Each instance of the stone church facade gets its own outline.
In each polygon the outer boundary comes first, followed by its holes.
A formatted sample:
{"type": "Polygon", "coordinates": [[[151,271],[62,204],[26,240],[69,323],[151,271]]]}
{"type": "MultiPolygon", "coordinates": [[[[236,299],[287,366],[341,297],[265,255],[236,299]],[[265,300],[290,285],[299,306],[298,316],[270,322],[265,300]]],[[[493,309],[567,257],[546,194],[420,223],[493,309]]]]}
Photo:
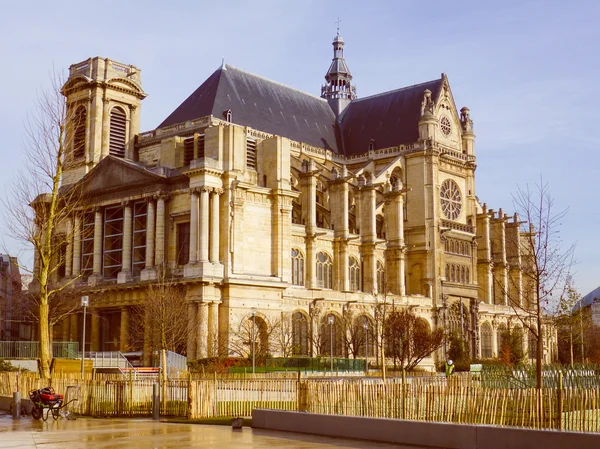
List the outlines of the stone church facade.
{"type": "MultiPolygon", "coordinates": [[[[377,307],[411,308],[432,328],[439,327],[462,334],[474,358],[496,357],[503,328],[523,327],[509,300],[511,286],[527,287],[522,276],[528,260],[518,242],[523,232],[518,217],[490,209],[475,196],[475,136],[469,108],[457,109],[446,74],[435,80],[360,99],[343,55],[344,43],[338,33],[333,43],[334,56],[319,98],[224,64],[154,130],[140,132],[140,108],[144,96],[139,68],[96,57],[71,66],[63,94],[77,121],[70,157],[74,163],[64,175],[64,186],[83,185],[85,200],[66,230],[64,277],[77,277],[76,288],[91,297],[91,335],[87,349],[128,351],[135,347],[129,328],[132,307],[143,304],[149,284],[156,282],[157,267],[165,266],[175,282],[186,286],[190,329],[186,351],[189,359],[230,354],[244,322],[251,319],[258,328],[262,346],[275,355],[286,352],[270,339],[268,325],[277,322],[288,330],[294,354],[313,355],[330,352],[324,336],[335,335],[334,355],[349,355],[341,332],[367,332],[367,340],[349,351],[359,356],[376,353],[377,307]]],[[[73,315],[54,329],[54,339],[80,340],[81,316],[73,315]]],[[[525,332],[523,342],[526,353],[532,342],[525,332]]],[[[553,358],[551,337],[544,357],[553,358]]],[[[526,294],[516,294],[526,304],[526,294]]],[[[423,362],[431,367],[434,357],[423,362]]]]}

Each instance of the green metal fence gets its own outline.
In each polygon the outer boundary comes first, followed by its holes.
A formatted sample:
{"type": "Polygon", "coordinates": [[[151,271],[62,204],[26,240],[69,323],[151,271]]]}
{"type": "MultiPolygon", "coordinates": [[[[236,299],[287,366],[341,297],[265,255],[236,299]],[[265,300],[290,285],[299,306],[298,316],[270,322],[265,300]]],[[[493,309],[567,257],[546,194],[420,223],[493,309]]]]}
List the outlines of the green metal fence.
{"type": "MultiPolygon", "coordinates": [[[[266,359],[266,367],[267,371],[297,370],[302,371],[331,371],[331,358],[327,357],[312,358],[306,357],[293,357],[289,358],[270,358],[266,359]]],[[[333,372],[365,371],[366,367],[366,359],[333,358],[333,372]]]]}
{"type": "MultiPolygon", "coordinates": [[[[39,341],[0,341],[0,359],[35,359],[39,358],[39,341]]],[[[79,342],[52,342],[52,353],[54,358],[78,358],[79,346],[79,342]]]]}

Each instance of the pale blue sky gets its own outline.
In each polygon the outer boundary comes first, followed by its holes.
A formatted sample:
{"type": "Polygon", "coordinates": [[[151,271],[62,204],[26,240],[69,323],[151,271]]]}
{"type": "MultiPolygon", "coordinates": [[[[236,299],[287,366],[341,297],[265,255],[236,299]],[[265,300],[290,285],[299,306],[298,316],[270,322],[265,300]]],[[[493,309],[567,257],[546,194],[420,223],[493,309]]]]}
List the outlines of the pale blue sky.
{"type": "MultiPolygon", "coordinates": [[[[583,295],[600,284],[600,243],[597,233],[600,222],[597,181],[600,176],[599,128],[598,55],[600,40],[600,2],[596,1],[427,1],[222,1],[109,1],[0,1],[0,92],[1,178],[2,193],[21,164],[24,119],[34,106],[36,93],[48,83],[48,74],[54,66],[58,71],[91,56],[107,57],[142,68],[143,87],[148,94],[142,106],[142,130],[153,129],[220,65],[222,56],[231,65],[317,95],[331,59],[336,17],[341,17],[341,33],[346,43],[345,55],[361,97],[437,78],[442,71],[448,74],[457,107],[470,106],[476,134],[477,195],[492,208],[512,211],[511,195],[518,185],[537,182],[541,174],[549,182],[558,207],[571,209],[564,221],[563,238],[567,244],[576,243],[576,284],[583,295]]],[[[18,253],[18,247],[8,242],[11,252],[18,253]]],[[[6,233],[0,222],[0,237],[6,233]]]]}

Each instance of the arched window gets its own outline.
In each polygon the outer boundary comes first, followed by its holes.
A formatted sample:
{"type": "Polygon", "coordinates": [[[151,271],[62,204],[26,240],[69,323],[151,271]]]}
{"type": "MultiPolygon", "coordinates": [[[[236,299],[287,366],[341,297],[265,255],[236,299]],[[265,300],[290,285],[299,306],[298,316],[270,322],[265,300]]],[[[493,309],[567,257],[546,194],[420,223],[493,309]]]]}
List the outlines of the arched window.
{"type": "Polygon", "coordinates": [[[111,112],[110,117],[110,129],[109,150],[109,154],[117,157],[124,158],[125,156],[127,121],[126,112],[121,107],[114,107],[111,112]]]}
{"type": "Polygon", "coordinates": [[[492,333],[492,329],[489,323],[485,322],[481,327],[481,357],[484,359],[488,359],[493,357],[492,333]]]}
{"type": "Polygon", "coordinates": [[[317,259],[316,263],[317,267],[317,283],[318,287],[332,289],[333,287],[333,279],[332,273],[333,269],[333,265],[331,257],[327,254],[323,252],[319,252],[317,255],[317,259]]]}
{"type": "Polygon", "coordinates": [[[349,269],[350,291],[361,291],[361,282],[360,265],[358,261],[354,257],[350,257],[349,262],[349,269]]]}
{"type": "Polygon", "coordinates": [[[298,249],[294,248],[291,252],[292,262],[292,285],[304,286],[304,258],[302,254],[298,249]]]}
{"type": "Polygon", "coordinates": [[[451,265],[451,273],[450,278],[452,282],[454,282],[456,281],[455,270],[455,266],[453,265],[451,265]]]}
{"type": "Polygon", "coordinates": [[[85,154],[86,122],[87,118],[87,109],[83,106],[79,106],[76,110],[73,117],[73,157],[78,158],[83,157],[85,154]]]}
{"type": "Polygon", "coordinates": [[[369,317],[365,315],[361,315],[356,320],[354,333],[357,337],[357,343],[358,347],[356,353],[357,357],[364,357],[375,358],[375,341],[374,326],[369,317]]]}
{"type": "Polygon", "coordinates": [[[380,293],[385,293],[386,289],[385,280],[385,271],[383,263],[381,261],[377,261],[376,275],[377,277],[377,291],[380,293]]]}
{"type": "Polygon", "coordinates": [[[445,275],[446,281],[450,281],[450,268],[449,264],[446,264],[445,269],[445,275]]]}
{"type": "Polygon", "coordinates": [[[470,283],[470,270],[467,266],[465,274],[466,276],[466,280],[465,278],[466,283],[470,283]]]}
{"type": "Polygon", "coordinates": [[[292,345],[293,343],[292,352],[295,355],[299,355],[304,356],[308,355],[308,321],[307,316],[300,312],[297,312],[292,315],[292,345]]]}
{"type": "Polygon", "coordinates": [[[341,319],[330,312],[322,319],[320,330],[320,355],[333,355],[333,357],[344,357],[343,344],[343,324],[341,319]]]}
{"type": "Polygon", "coordinates": [[[501,357],[502,353],[505,349],[505,347],[509,345],[509,335],[508,330],[506,324],[503,323],[498,326],[497,333],[498,356],[501,357]]]}

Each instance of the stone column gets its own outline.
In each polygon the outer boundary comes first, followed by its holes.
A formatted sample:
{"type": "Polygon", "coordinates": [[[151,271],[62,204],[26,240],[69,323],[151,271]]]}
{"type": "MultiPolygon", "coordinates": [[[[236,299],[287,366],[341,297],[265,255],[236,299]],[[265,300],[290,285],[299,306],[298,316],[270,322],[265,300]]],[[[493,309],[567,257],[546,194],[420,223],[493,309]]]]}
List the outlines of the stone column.
{"type": "Polygon", "coordinates": [[[386,286],[377,286],[379,292],[383,292],[384,287],[390,292],[401,295],[405,295],[405,254],[403,224],[404,219],[403,214],[403,199],[404,191],[400,189],[398,185],[394,185],[391,192],[386,193],[386,202],[385,206],[386,216],[386,237],[387,241],[386,256],[386,286]]]}
{"type": "Polygon", "coordinates": [[[498,330],[499,322],[494,318],[492,321],[492,354],[494,358],[499,357],[498,350],[498,330]]]}
{"type": "Polygon", "coordinates": [[[122,352],[126,352],[129,348],[130,339],[129,336],[129,308],[124,306],[121,310],[120,333],[120,346],[119,350],[122,352]]]}
{"type": "Polygon", "coordinates": [[[209,262],[209,192],[210,188],[206,186],[203,186],[201,191],[200,202],[200,230],[199,241],[200,245],[199,252],[199,258],[201,262],[209,262]]]}
{"type": "Polygon", "coordinates": [[[94,310],[91,315],[91,342],[90,351],[100,351],[100,318],[97,310],[94,310]]]}
{"type": "Polygon", "coordinates": [[[110,111],[109,113],[110,100],[104,96],[103,100],[102,121],[102,128],[101,151],[101,159],[109,154],[110,125],[110,111]]]}
{"type": "Polygon", "coordinates": [[[472,329],[472,344],[473,350],[472,354],[473,358],[480,359],[481,357],[480,333],[479,320],[479,298],[470,298],[470,306],[472,329]]]}
{"type": "Polygon", "coordinates": [[[191,189],[190,196],[191,205],[190,214],[190,237],[189,260],[189,264],[193,264],[197,263],[198,257],[198,217],[199,213],[198,209],[199,205],[199,200],[198,191],[195,189],[191,189]]]}
{"type": "Polygon", "coordinates": [[[349,261],[348,249],[349,227],[349,210],[348,205],[349,187],[346,167],[342,166],[341,172],[335,171],[334,179],[330,183],[331,201],[330,199],[331,220],[334,230],[334,284],[338,290],[345,291],[349,291],[349,261]]]}
{"type": "Polygon", "coordinates": [[[65,276],[70,278],[72,274],[73,252],[73,222],[70,218],[67,222],[67,232],[66,236],[67,242],[65,258],[65,276]]]}
{"type": "Polygon", "coordinates": [[[102,277],[102,251],[103,243],[102,245],[103,227],[103,213],[101,209],[97,209],[95,212],[94,237],[93,254],[93,273],[92,277],[99,279],[102,277]]]}
{"type": "Polygon", "coordinates": [[[305,225],[306,233],[306,264],[305,268],[306,274],[306,288],[317,288],[316,271],[316,198],[316,174],[318,173],[315,163],[311,160],[307,160],[302,163],[301,184],[302,206],[302,217],[305,225]]]}
{"type": "Polygon", "coordinates": [[[215,356],[217,354],[218,344],[218,311],[219,303],[215,301],[209,302],[208,325],[208,343],[207,347],[208,351],[208,356],[211,357],[215,356]]]}
{"type": "Polygon", "coordinates": [[[155,239],[155,206],[153,198],[149,198],[147,207],[146,248],[146,260],[145,267],[150,268],[154,267],[155,239]]]}
{"type": "Polygon", "coordinates": [[[166,194],[162,193],[155,196],[157,202],[156,213],[156,218],[155,251],[155,265],[164,265],[165,241],[165,202],[167,198],[166,194]]]}
{"type": "Polygon", "coordinates": [[[74,217],[73,242],[73,250],[72,273],[73,276],[77,276],[80,274],[81,266],[81,216],[76,213],[74,217]]]}
{"type": "Polygon", "coordinates": [[[197,341],[196,354],[197,358],[206,358],[208,355],[207,349],[208,337],[208,305],[205,301],[198,304],[197,337],[197,341]]]}
{"type": "Polygon", "coordinates": [[[211,263],[219,263],[219,237],[220,229],[219,225],[220,209],[220,195],[223,191],[220,189],[213,189],[210,195],[210,251],[209,258],[211,263]]]}
{"type": "Polygon", "coordinates": [[[196,338],[197,336],[195,332],[196,320],[198,315],[197,306],[196,302],[190,302],[188,305],[188,328],[187,351],[187,356],[188,360],[193,360],[197,358],[196,338]]]}
{"type": "Polygon", "coordinates": [[[118,283],[125,282],[131,280],[132,256],[132,235],[133,231],[132,216],[132,207],[130,201],[123,201],[122,204],[124,208],[123,233],[122,265],[121,271],[118,275],[118,283]]]}
{"type": "Polygon", "coordinates": [[[376,222],[375,218],[376,198],[376,190],[371,186],[362,187],[360,192],[361,208],[361,224],[360,228],[361,242],[361,253],[363,265],[363,291],[367,293],[374,293],[376,290],[376,260],[375,256],[376,238],[376,222]]]}

